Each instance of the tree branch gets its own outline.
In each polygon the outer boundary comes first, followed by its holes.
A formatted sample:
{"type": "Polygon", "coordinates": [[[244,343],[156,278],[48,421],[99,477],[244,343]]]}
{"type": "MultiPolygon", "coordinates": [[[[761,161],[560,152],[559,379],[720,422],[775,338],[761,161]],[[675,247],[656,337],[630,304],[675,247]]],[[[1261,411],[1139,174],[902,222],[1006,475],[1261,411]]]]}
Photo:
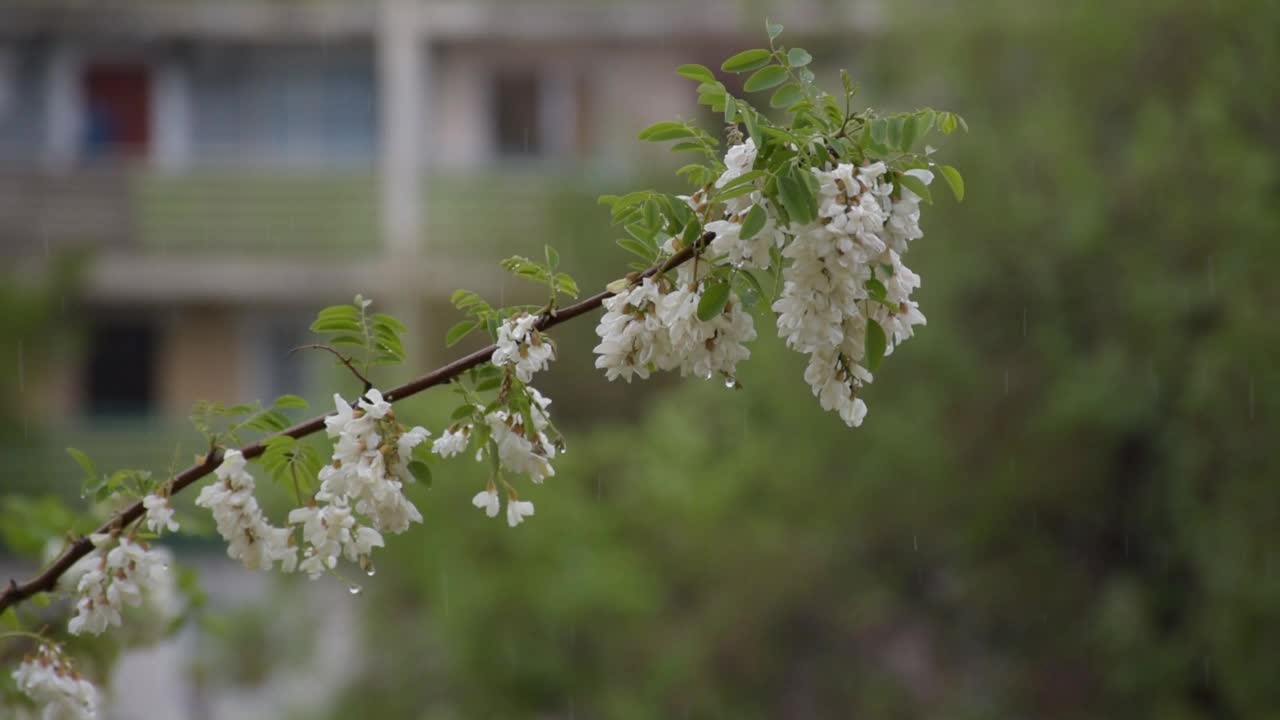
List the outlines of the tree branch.
{"type": "MultiPolygon", "coordinates": [[[[0,612],[41,592],[52,591],[59,579],[78,561],[92,552],[94,546],[87,536],[82,536],[73,543],[54,561],[37,576],[21,584],[11,579],[0,596],[0,612]]],[[[394,402],[451,381],[466,371],[488,362],[497,347],[492,344],[464,356],[384,393],[384,398],[394,402]]],[[[539,330],[546,330],[599,308],[603,301],[615,294],[606,290],[575,304],[558,309],[555,315],[543,314],[534,326],[539,330]]],[[[264,442],[274,437],[285,436],[299,439],[323,430],[325,415],[315,417],[239,449],[247,460],[261,456],[266,449],[264,442]]],[[[207,454],[201,462],[186,469],[173,478],[169,495],[177,493],[213,472],[221,462],[223,453],[215,449],[207,454]]],[[[672,269],[693,257],[713,238],[713,233],[705,233],[693,247],[682,249],[664,262],[632,277],[633,282],[672,269]]],[[[115,528],[126,527],[143,516],[145,509],[139,500],[110,518],[97,532],[106,533],[115,528]]]]}
{"type": "Polygon", "coordinates": [[[288,354],[290,355],[304,349],[311,349],[324,350],[333,354],[354,376],[360,380],[363,385],[362,392],[366,392],[374,387],[373,383],[353,365],[350,358],[343,355],[336,349],[330,345],[317,343],[315,344],[307,344],[291,349],[288,354]]]}

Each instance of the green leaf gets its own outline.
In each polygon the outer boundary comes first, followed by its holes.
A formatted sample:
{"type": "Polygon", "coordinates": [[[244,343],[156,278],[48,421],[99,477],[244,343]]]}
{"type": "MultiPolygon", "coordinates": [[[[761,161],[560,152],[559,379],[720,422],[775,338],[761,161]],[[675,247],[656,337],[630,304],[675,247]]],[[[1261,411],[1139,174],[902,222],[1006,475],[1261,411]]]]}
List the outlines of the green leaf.
{"type": "Polygon", "coordinates": [[[474,330],[480,324],[475,320],[465,320],[456,324],[449,329],[446,335],[446,346],[451,347],[459,342],[474,330]]]}
{"type": "Polygon", "coordinates": [[[274,401],[273,406],[277,408],[295,408],[306,409],[309,405],[306,400],[297,395],[287,394],[279,397],[274,401]]]}
{"type": "Polygon", "coordinates": [[[758,149],[763,149],[763,138],[759,124],[759,116],[752,109],[744,109],[741,114],[749,135],[755,142],[758,149]]]}
{"type": "Polygon", "coordinates": [[[454,410],[450,417],[450,421],[456,421],[471,417],[474,411],[474,406],[469,403],[460,406],[454,410]]]}
{"type": "Polygon", "coordinates": [[[362,331],[360,323],[356,320],[334,317],[319,319],[312,323],[310,330],[317,333],[342,332],[354,332],[358,333],[362,331]]]}
{"type": "Polygon", "coordinates": [[[774,41],[783,31],[784,27],[783,25],[766,21],[766,27],[769,39],[774,41]]]}
{"type": "Polygon", "coordinates": [[[788,77],[786,69],[778,65],[768,65],[758,70],[749,77],[744,84],[744,90],[748,92],[754,92],[769,89],[777,86],[786,81],[788,77]]]}
{"type": "Polygon", "coordinates": [[[884,329],[874,320],[868,318],[865,339],[865,362],[867,369],[873,372],[877,371],[886,351],[887,343],[884,329]]]}
{"type": "Polygon", "coordinates": [[[703,291],[697,309],[697,317],[703,321],[710,321],[722,312],[728,301],[730,294],[730,287],[728,283],[718,282],[707,285],[703,291]]]}
{"type": "Polygon", "coordinates": [[[950,187],[957,202],[962,202],[965,194],[965,188],[964,181],[959,171],[952,166],[946,165],[941,165],[938,169],[950,187]]]}
{"type": "Polygon", "coordinates": [[[615,243],[622,248],[646,260],[650,260],[654,258],[654,253],[648,245],[638,240],[631,238],[620,238],[615,243]]]}
{"type": "Polygon", "coordinates": [[[694,246],[702,233],[702,225],[696,219],[692,219],[685,227],[681,235],[681,242],[685,248],[694,246]]]}
{"type": "Polygon", "coordinates": [[[789,83],[779,88],[771,97],[769,103],[771,107],[778,108],[786,108],[804,99],[804,94],[803,89],[798,83],[789,83]]]}
{"type": "Polygon", "coordinates": [[[696,137],[694,131],[684,124],[668,121],[663,121],[650,126],[639,133],[638,138],[643,141],[658,142],[683,138],[696,137]]]}
{"type": "Polygon", "coordinates": [[[787,61],[791,67],[796,68],[805,66],[812,62],[812,56],[805,50],[801,48],[791,48],[787,54],[787,61]]]}
{"type": "Polygon", "coordinates": [[[890,118],[887,122],[887,132],[886,141],[890,147],[897,148],[901,148],[905,121],[901,116],[890,118]]]}
{"type": "Polygon", "coordinates": [[[768,63],[772,53],[766,49],[751,49],[733,55],[722,64],[721,69],[726,72],[739,73],[746,72],[760,68],[768,63]]]}
{"type": "Polygon", "coordinates": [[[736,119],[736,101],[732,96],[726,95],[725,100],[724,117],[724,121],[726,125],[734,124],[736,119]]]}
{"type": "Polygon", "coordinates": [[[755,236],[765,225],[767,218],[766,213],[761,205],[753,205],[744,219],[740,231],[740,238],[743,240],[748,240],[755,236]]]}
{"type": "Polygon", "coordinates": [[[789,216],[794,223],[802,225],[813,221],[815,214],[815,199],[810,193],[807,183],[791,174],[779,176],[778,181],[779,196],[789,216]]]}
{"type": "Polygon", "coordinates": [[[907,116],[903,121],[899,147],[905,151],[910,151],[917,137],[918,131],[918,124],[916,116],[907,116]]]}
{"type": "Polygon", "coordinates": [[[382,313],[377,313],[370,316],[375,326],[381,325],[403,334],[408,332],[408,328],[398,319],[390,315],[382,313]]]}
{"type": "Polygon", "coordinates": [[[560,292],[574,298],[578,297],[580,292],[579,287],[574,279],[566,273],[560,273],[555,276],[555,289],[560,292]]]}
{"type": "Polygon", "coordinates": [[[865,286],[870,296],[879,301],[883,302],[887,295],[887,289],[881,281],[875,278],[871,278],[866,281],[865,286]]]}
{"type": "Polygon", "coordinates": [[[416,460],[408,463],[408,468],[413,477],[427,487],[431,487],[432,483],[432,476],[430,468],[427,464],[421,461],[416,460]]]}
{"type": "Polygon", "coordinates": [[[932,200],[930,191],[925,183],[918,178],[904,173],[900,173],[897,178],[902,186],[912,191],[926,202],[932,204],[932,200]]]}
{"type": "Polygon", "coordinates": [[[98,473],[94,464],[87,454],[76,448],[69,447],[65,450],[81,468],[85,475],[86,479],[91,482],[96,481],[98,477],[98,473]]]}
{"type": "Polygon", "coordinates": [[[677,73],[682,76],[696,81],[712,83],[716,82],[715,76],[709,68],[699,64],[686,64],[681,66],[677,69],[677,73]]]}

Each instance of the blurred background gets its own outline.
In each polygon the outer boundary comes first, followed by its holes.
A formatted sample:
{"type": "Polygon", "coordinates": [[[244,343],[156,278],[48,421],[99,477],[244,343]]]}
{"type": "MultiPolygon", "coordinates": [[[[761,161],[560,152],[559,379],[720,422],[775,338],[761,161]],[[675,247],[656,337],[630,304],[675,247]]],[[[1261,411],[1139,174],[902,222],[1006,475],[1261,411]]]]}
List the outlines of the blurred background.
{"type": "MultiPolygon", "coordinates": [[[[174,541],[179,560],[201,570],[205,599],[170,640],[125,652],[111,680],[112,718],[1280,718],[1280,452],[1280,284],[1270,277],[1280,263],[1280,4],[1270,0],[711,1],[695,3],[266,0],[0,3],[0,493],[17,496],[0,522],[0,578],[32,570],[22,502],[78,501],[79,473],[62,448],[81,447],[103,468],[142,467],[161,475],[202,449],[185,418],[196,399],[234,402],[298,392],[316,403],[355,388],[323,358],[294,354],[314,311],[362,292],[415,328],[414,363],[379,377],[384,386],[446,360],[442,332],[458,319],[446,299],[459,286],[508,302],[536,292],[505,279],[493,260],[554,244],[585,290],[617,276],[626,261],[596,195],[673,183],[675,158],[633,139],[651,121],[706,116],[673,68],[764,44],[763,17],[785,24],[784,43],[808,48],[831,89],[842,66],[861,82],[863,103],[890,111],[929,106],[961,112],[973,132],[948,137],[939,155],[964,170],[969,198],[927,208],[910,263],[925,279],[918,296],[930,323],[878,372],[865,427],[851,431],[809,397],[801,358],[779,347],[766,316],[738,393],[715,383],[608,384],[592,368],[590,321],[557,330],[562,357],[541,383],[571,444],[555,478],[532,493],[538,516],[514,531],[469,507],[486,471],[460,460],[436,466],[434,487],[412,490],[427,523],[391,543],[355,597],[338,581],[286,581],[240,570],[208,535],[174,541]]],[[[436,431],[447,424],[448,398],[427,394],[401,414],[436,431]]],[[[265,503],[285,513],[287,492],[260,483],[265,503]]]]}

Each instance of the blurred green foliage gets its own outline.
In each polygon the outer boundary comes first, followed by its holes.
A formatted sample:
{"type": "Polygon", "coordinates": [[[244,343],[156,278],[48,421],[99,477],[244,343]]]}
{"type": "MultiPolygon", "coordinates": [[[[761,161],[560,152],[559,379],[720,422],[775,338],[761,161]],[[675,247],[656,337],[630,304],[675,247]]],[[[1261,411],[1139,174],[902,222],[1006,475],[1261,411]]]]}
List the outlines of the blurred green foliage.
{"type": "MultiPolygon", "coordinates": [[[[931,324],[879,375],[866,427],[851,432],[807,397],[798,359],[763,339],[742,377],[745,393],[691,382],[647,405],[638,423],[569,431],[570,451],[555,477],[532,494],[539,514],[514,532],[470,509],[466,500],[483,484],[482,469],[460,460],[440,466],[424,507],[428,525],[391,545],[368,589],[368,666],[334,717],[862,717],[1221,718],[1270,716],[1279,711],[1280,580],[1275,571],[1280,510],[1276,418],[1280,410],[1280,325],[1269,315],[1280,295],[1271,273],[1280,261],[1280,42],[1280,5],[1265,1],[1085,0],[1062,4],[991,1],[904,9],[888,33],[857,49],[854,71],[875,101],[946,105],[965,115],[974,131],[949,146],[946,158],[965,168],[969,199],[931,208],[910,264],[925,278],[920,300],[931,324]]],[[[608,395],[618,401],[601,408],[596,387],[563,367],[549,378],[556,407],[593,404],[612,414],[634,413],[643,389],[608,395]]],[[[585,354],[590,338],[562,343],[564,358],[585,354]]]]}

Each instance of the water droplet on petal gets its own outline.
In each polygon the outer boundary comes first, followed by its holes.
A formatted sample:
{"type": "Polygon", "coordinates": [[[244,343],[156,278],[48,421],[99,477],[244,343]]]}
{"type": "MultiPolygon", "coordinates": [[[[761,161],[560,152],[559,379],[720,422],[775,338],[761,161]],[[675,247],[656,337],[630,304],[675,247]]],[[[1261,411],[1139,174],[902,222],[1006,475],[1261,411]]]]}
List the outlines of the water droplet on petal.
{"type": "Polygon", "coordinates": [[[725,382],[725,387],[729,389],[733,389],[735,387],[736,383],[735,379],[731,377],[726,377],[725,382]]]}
{"type": "Polygon", "coordinates": [[[365,570],[367,576],[372,577],[376,575],[376,569],[374,565],[370,563],[365,570]]]}
{"type": "Polygon", "coordinates": [[[362,590],[361,586],[356,584],[352,584],[348,586],[348,590],[351,595],[357,595],[361,594],[362,590]]]}

